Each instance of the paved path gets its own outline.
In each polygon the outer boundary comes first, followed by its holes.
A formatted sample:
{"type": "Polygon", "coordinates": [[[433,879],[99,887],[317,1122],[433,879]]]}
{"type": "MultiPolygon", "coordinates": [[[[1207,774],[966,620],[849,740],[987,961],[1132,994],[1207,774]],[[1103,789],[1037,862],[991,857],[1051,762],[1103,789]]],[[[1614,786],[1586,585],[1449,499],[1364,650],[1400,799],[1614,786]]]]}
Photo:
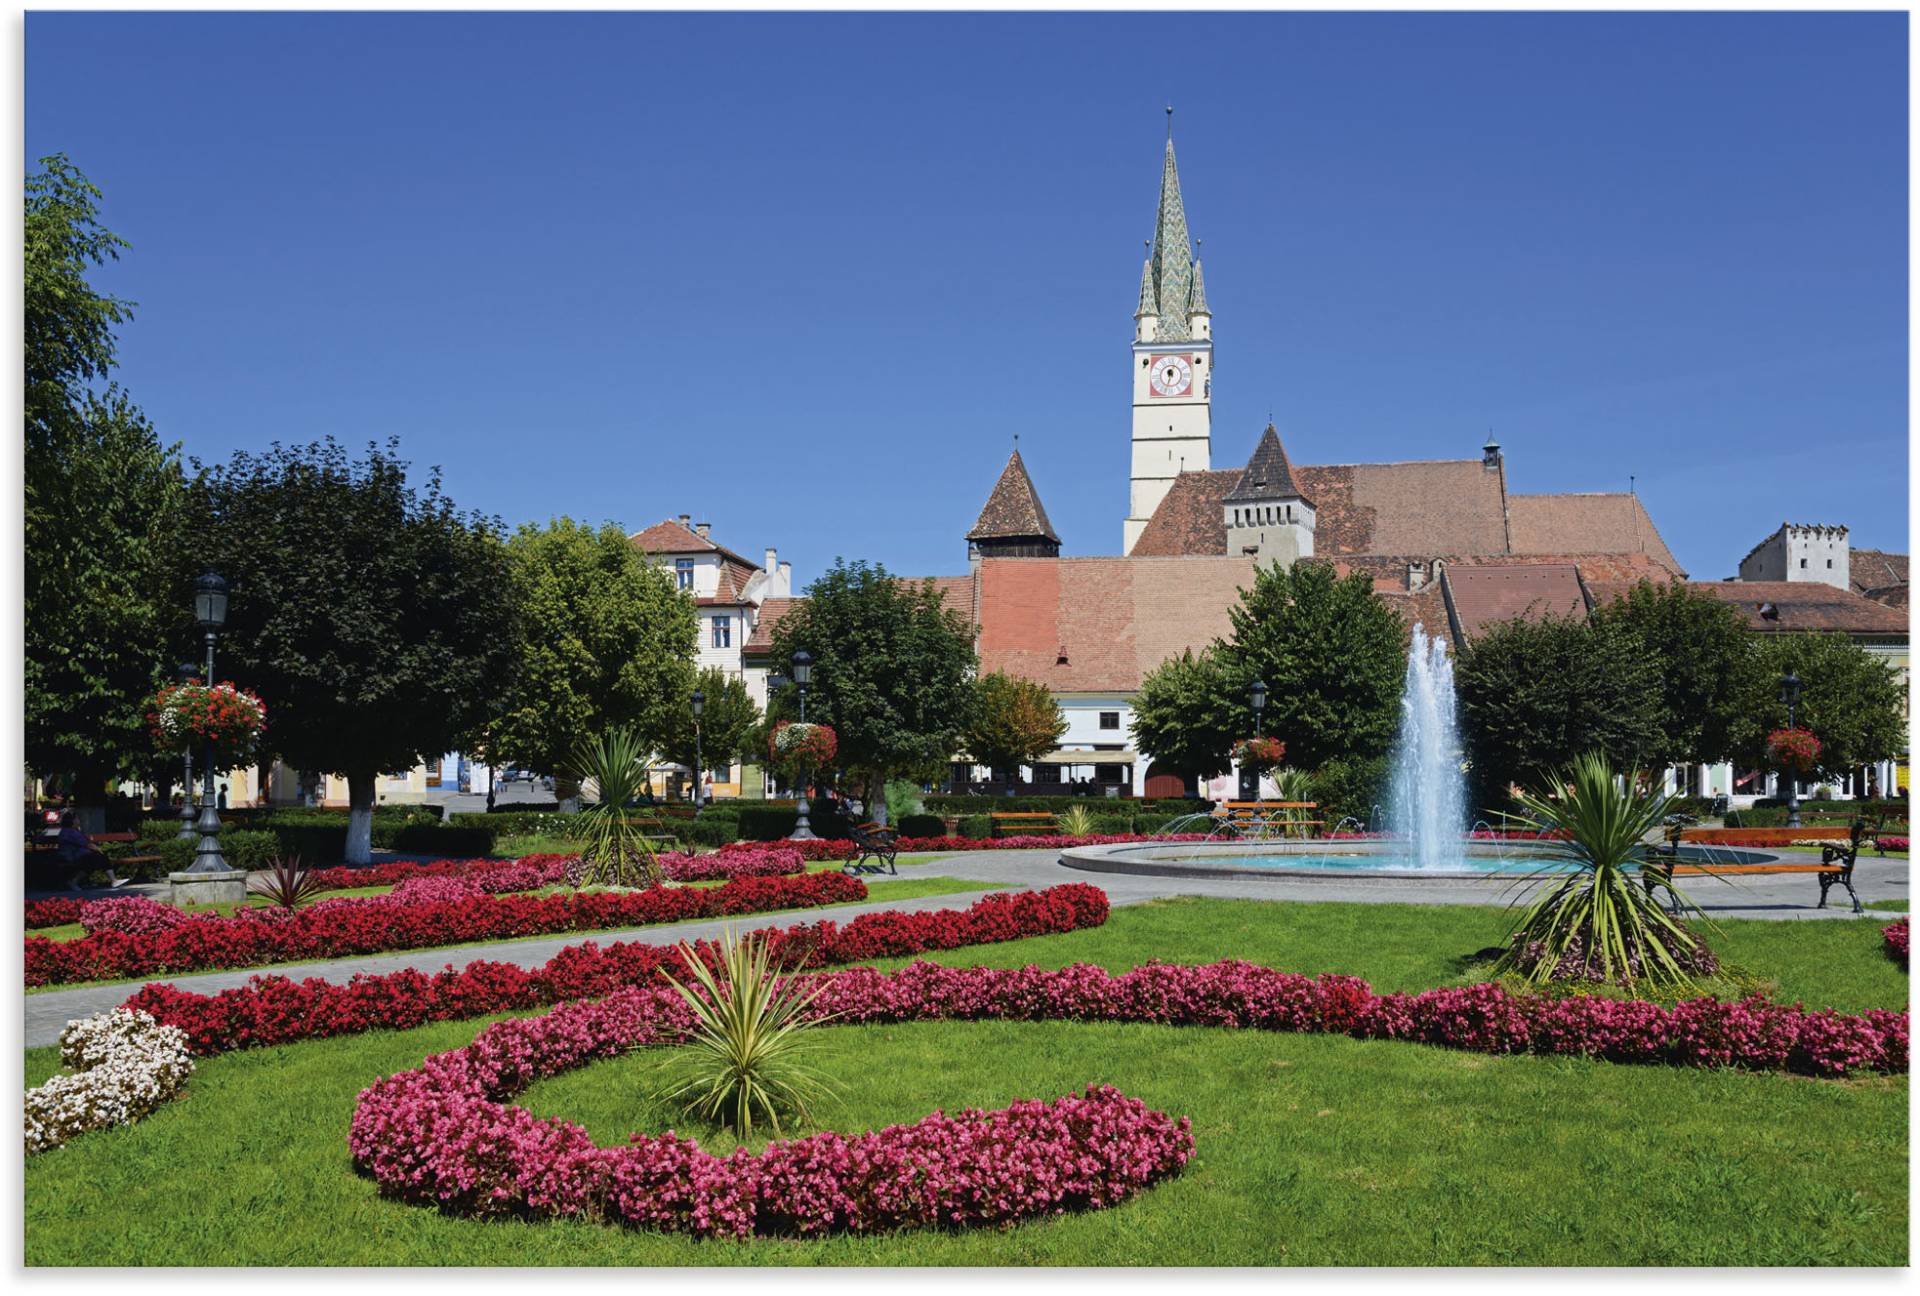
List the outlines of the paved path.
{"type": "MultiPolygon", "coordinates": [[[[1505,905],[1511,897],[1504,881],[1313,878],[1171,878],[1091,872],[1064,867],[1052,851],[981,851],[903,867],[902,876],[945,876],[1020,889],[1083,881],[1101,887],[1117,907],[1175,895],[1268,900],[1505,905]]],[[[344,982],[359,973],[380,974],[411,968],[430,973],[484,959],[536,968],[567,946],[584,942],[642,941],[661,945],[719,935],[725,926],[788,927],[828,918],[844,923],[860,913],[883,910],[920,911],[965,908],[985,892],[962,893],[842,906],[824,910],[562,935],[471,947],[364,956],[344,960],[159,978],[203,995],[245,985],[251,977],[267,973],[344,982]]],[[[1710,878],[1682,879],[1682,886],[1715,918],[1847,920],[1854,917],[1842,891],[1828,910],[1814,909],[1819,890],[1811,875],[1745,876],[1723,883],[1710,878]]],[[[52,1044],[67,1021],[118,1006],[142,983],[134,982],[25,995],[25,1045],[52,1044]]],[[[1862,858],[1854,879],[1863,901],[1908,898],[1907,860],[1862,858]]]]}

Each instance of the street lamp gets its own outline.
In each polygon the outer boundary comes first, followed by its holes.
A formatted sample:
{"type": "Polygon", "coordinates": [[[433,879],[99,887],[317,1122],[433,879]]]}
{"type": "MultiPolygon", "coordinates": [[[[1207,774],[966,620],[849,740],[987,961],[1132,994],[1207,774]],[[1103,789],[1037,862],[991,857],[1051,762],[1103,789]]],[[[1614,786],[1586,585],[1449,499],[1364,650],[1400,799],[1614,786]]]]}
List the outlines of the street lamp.
{"type": "MultiPolygon", "coordinates": [[[[177,838],[190,841],[195,839],[195,801],[193,777],[193,755],[190,742],[184,749],[184,770],[182,800],[182,808],[178,816],[181,822],[177,838]]],[[[177,666],[176,679],[183,684],[193,682],[197,677],[198,668],[189,662],[177,666]]]]}
{"type": "MultiPolygon", "coordinates": [[[[1801,690],[1801,683],[1795,672],[1790,669],[1782,678],[1780,697],[1788,708],[1788,729],[1796,728],[1797,705],[1801,690]]],[[[1787,782],[1787,814],[1786,827],[1800,827],[1798,788],[1798,770],[1787,770],[1786,774],[1787,782]]]]}
{"type": "MultiPolygon", "coordinates": [[[[1257,738],[1262,736],[1262,721],[1267,699],[1267,687],[1263,681],[1256,679],[1250,686],[1249,699],[1253,715],[1253,731],[1250,737],[1257,738]]],[[[1243,768],[1241,772],[1241,791],[1243,800],[1259,800],[1259,771],[1243,768]]]]}
{"type": "MultiPolygon", "coordinates": [[[[221,826],[216,810],[214,757],[210,743],[204,761],[201,799],[196,826],[199,834],[195,860],[188,871],[194,873],[224,872],[228,869],[220,850],[218,838],[221,826]]],[[[214,680],[214,650],[216,638],[226,619],[228,602],[227,581],[209,568],[195,583],[194,609],[196,622],[205,633],[206,651],[205,681],[210,688],[214,680]]]]}
{"type": "Polygon", "coordinates": [[[694,771],[695,791],[695,817],[698,817],[704,805],[704,797],[702,771],[704,770],[701,746],[701,719],[704,709],[704,693],[696,689],[691,696],[691,708],[695,723],[695,767],[694,771]]]}
{"type": "MultiPolygon", "coordinates": [[[[811,829],[809,819],[810,808],[807,793],[809,771],[803,766],[799,772],[796,825],[790,840],[815,840],[815,835],[811,829]]],[[[798,690],[799,723],[805,724],[805,709],[806,691],[811,678],[813,658],[805,649],[799,649],[792,656],[792,678],[798,690]]]]}

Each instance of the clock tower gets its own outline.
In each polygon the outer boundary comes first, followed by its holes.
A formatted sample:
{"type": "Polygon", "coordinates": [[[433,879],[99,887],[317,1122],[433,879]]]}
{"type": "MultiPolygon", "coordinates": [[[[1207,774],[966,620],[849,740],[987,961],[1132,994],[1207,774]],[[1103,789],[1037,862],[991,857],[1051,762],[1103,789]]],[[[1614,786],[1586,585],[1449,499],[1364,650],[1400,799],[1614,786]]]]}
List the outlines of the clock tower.
{"type": "Polygon", "coordinates": [[[1142,270],[1134,342],[1131,350],[1132,452],[1129,513],[1124,523],[1123,552],[1129,553],[1180,471],[1209,471],[1213,364],[1210,311],[1206,300],[1201,263],[1193,257],[1178,177],[1168,108],[1168,128],[1155,232],[1142,270]]]}

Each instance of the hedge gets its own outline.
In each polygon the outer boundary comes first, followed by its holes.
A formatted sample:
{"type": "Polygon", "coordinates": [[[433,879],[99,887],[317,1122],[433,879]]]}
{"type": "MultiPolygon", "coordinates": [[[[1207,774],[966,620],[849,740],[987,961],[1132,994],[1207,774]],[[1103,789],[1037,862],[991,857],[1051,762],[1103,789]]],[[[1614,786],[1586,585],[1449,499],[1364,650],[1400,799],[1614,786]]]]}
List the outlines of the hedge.
{"type": "Polygon", "coordinates": [[[909,814],[901,817],[896,825],[900,837],[936,837],[945,835],[946,830],[944,817],[931,814],[909,814]]]}
{"type": "Polygon", "coordinates": [[[1103,796],[1050,795],[1017,796],[1013,797],[953,794],[934,794],[924,797],[927,812],[949,815],[988,812],[1059,812],[1075,806],[1088,806],[1098,813],[1158,813],[1168,815],[1203,812],[1209,809],[1210,803],[1202,799],[1180,798],[1107,798],[1103,796]]]}
{"type": "Polygon", "coordinates": [[[495,843],[495,830],[490,826],[450,825],[445,824],[406,824],[393,834],[390,848],[401,853],[433,854],[449,857],[470,857],[491,854],[495,843]]]}
{"type": "Polygon", "coordinates": [[[992,837],[992,820],[989,814],[968,814],[960,817],[957,826],[957,835],[964,838],[979,839],[987,839],[992,837]]]}

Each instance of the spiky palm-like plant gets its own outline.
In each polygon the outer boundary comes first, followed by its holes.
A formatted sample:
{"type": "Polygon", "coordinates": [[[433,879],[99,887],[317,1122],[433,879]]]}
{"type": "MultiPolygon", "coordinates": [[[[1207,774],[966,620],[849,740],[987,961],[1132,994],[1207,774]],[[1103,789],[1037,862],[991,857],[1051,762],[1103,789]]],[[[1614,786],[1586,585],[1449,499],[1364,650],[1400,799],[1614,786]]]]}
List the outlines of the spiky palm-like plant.
{"type": "MultiPolygon", "coordinates": [[[[1540,845],[1551,862],[1522,881],[1544,887],[1525,910],[1497,967],[1538,983],[1567,973],[1563,964],[1587,979],[1624,983],[1644,980],[1655,985],[1685,987],[1714,966],[1712,956],[1686,926],[1664,909],[1645,885],[1641,872],[1652,861],[1649,841],[1670,812],[1671,796],[1641,789],[1637,769],[1618,779],[1603,754],[1592,751],[1553,777],[1548,787],[1518,794],[1519,822],[1541,834],[1540,845]]],[[[1675,912],[1703,915],[1691,898],[1669,886],[1675,912]]]]}
{"type": "Polygon", "coordinates": [[[251,894],[259,896],[275,907],[291,910],[326,889],[317,874],[305,867],[298,856],[287,858],[275,856],[266,867],[249,875],[245,889],[251,894]]]}
{"type": "Polygon", "coordinates": [[[811,1044],[806,1030],[832,1016],[807,1011],[822,987],[792,978],[782,980],[765,939],[737,939],[730,927],[723,936],[719,978],[689,945],[680,949],[695,985],[684,985],[669,975],[667,980],[687,1002],[696,1018],[690,1041],[674,1053],[675,1081],[660,1096],[699,1118],[728,1125],[741,1141],[751,1137],[756,1119],[763,1119],[777,1136],[782,1134],[782,1119],[807,1120],[810,1105],[836,1087],[801,1061],[811,1044]]]}
{"type": "Polygon", "coordinates": [[[1089,806],[1075,805],[1056,815],[1056,828],[1062,834],[1068,836],[1086,836],[1092,834],[1094,826],[1094,814],[1089,806]]]}
{"type": "Polygon", "coordinates": [[[644,824],[629,816],[626,805],[645,788],[648,747],[629,729],[612,729],[597,739],[585,740],[576,749],[571,771],[581,782],[597,784],[598,800],[580,815],[575,834],[582,844],[580,876],[581,884],[657,885],[664,876],[644,824]]]}

